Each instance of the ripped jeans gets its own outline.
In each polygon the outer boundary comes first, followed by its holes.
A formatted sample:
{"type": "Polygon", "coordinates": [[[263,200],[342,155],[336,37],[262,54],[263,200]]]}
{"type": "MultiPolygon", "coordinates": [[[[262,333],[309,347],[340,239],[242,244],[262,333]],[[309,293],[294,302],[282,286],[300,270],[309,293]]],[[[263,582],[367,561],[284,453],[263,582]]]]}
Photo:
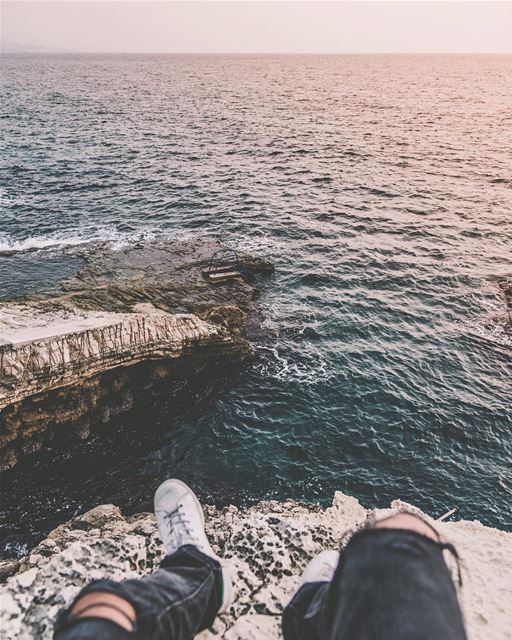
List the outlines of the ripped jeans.
{"type": "Polygon", "coordinates": [[[443,547],[457,554],[451,545],[444,545],[413,531],[401,529],[376,528],[362,530],[354,535],[342,554],[332,582],[305,583],[297,592],[283,614],[283,637],[287,640],[467,640],[455,587],[443,557],[443,547]]]}
{"type": "MultiPolygon", "coordinates": [[[[443,557],[443,548],[447,547],[413,531],[387,528],[362,530],[354,535],[342,554],[332,582],[305,583],[297,592],[283,613],[283,640],[467,640],[455,588],[443,557]]],[[[55,629],[54,640],[191,640],[195,634],[210,626],[220,608],[222,599],[222,575],[219,563],[188,544],[166,558],[157,571],[141,580],[129,580],[119,583],[109,580],[95,581],[82,591],[78,598],[93,591],[114,593],[132,603],[137,615],[135,630],[128,631],[108,620],[97,618],[74,618],[65,610],[59,615],[55,629]]]]}
{"type": "Polygon", "coordinates": [[[140,580],[134,579],[118,582],[111,580],[96,580],[83,589],[74,601],[87,594],[94,592],[111,593],[126,599],[134,607],[137,618],[134,630],[129,631],[106,619],[89,617],[74,618],[69,615],[69,610],[60,612],[55,625],[54,640],[190,640],[196,634],[212,625],[222,602],[222,571],[218,561],[204,554],[192,545],[185,545],[172,554],[164,558],[158,570],[140,580]]]}

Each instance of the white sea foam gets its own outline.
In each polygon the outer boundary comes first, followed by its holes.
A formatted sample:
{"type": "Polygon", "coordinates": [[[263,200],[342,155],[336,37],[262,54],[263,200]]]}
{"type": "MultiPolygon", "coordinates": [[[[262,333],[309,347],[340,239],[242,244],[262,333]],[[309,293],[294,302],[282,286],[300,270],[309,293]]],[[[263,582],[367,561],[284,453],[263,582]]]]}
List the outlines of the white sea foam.
{"type": "Polygon", "coordinates": [[[114,230],[102,228],[88,229],[84,228],[66,232],[62,231],[44,235],[34,235],[24,239],[20,240],[4,235],[0,236],[0,251],[7,252],[21,252],[35,250],[40,250],[59,247],[74,246],[100,241],[117,241],[121,240],[121,235],[114,230]]]}
{"type": "Polygon", "coordinates": [[[22,240],[17,240],[4,236],[0,236],[0,252],[20,252],[64,246],[74,246],[93,241],[93,239],[73,235],[66,237],[55,235],[46,236],[32,236],[22,240]]]}
{"type": "Polygon", "coordinates": [[[184,239],[191,236],[187,231],[170,233],[157,229],[149,229],[125,232],[109,227],[85,227],[74,230],[62,231],[44,235],[36,235],[20,240],[4,235],[0,235],[0,252],[14,253],[38,250],[49,250],[66,247],[71,247],[100,242],[109,242],[113,250],[118,250],[135,242],[162,239],[184,239]]]}
{"type": "Polygon", "coordinates": [[[509,326],[509,319],[505,307],[505,303],[503,297],[494,291],[491,291],[491,295],[478,297],[478,302],[485,314],[480,318],[475,321],[470,319],[465,323],[468,328],[469,332],[474,334],[481,338],[506,347],[512,347],[512,337],[509,326]]]}
{"type": "Polygon", "coordinates": [[[503,314],[499,317],[498,317],[477,323],[472,327],[473,332],[479,337],[493,342],[502,346],[512,348],[512,336],[507,324],[507,318],[505,314],[503,314]]]}
{"type": "MultiPolygon", "coordinates": [[[[121,231],[111,226],[85,225],[75,229],[71,229],[40,235],[33,235],[23,239],[19,239],[5,234],[0,234],[0,252],[16,253],[20,252],[78,246],[98,242],[110,242],[114,251],[136,242],[143,241],[196,238],[200,235],[212,237],[212,233],[207,231],[179,229],[170,230],[157,227],[151,228],[144,228],[127,231],[121,231]]],[[[269,252],[274,253],[280,248],[280,244],[264,233],[258,233],[253,237],[243,237],[236,235],[229,237],[224,236],[223,240],[229,246],[241,251],[262,255],[269,252]]]]}
{"type": "Polygon", "coordinates": [[[285,355],[280,350],[278,344],[272,346],[266,345],[256,345],[256,352],[261,356],[254,365],[255,370],[260,374],[267,379],[270,378],[280,382],[297,382],[303,385],[311,385],[323,383],[333,377],[334,373],[333,369],[322,358],[318,358],[318,355],[303,351],[301,355],[303,360],[299,361],[291,356],[285,355]]]}

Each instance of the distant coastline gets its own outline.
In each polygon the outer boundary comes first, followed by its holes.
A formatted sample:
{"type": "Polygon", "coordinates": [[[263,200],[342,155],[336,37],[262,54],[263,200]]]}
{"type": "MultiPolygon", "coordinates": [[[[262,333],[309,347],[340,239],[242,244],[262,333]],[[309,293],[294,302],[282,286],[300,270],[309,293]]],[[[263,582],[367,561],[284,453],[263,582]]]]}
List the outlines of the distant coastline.
{"type": "Polygon", "coordinates": [[[60,53],[62,54],[77,53],[71,50],[44,47],[40,46],[17,42],[0,40],[0,54],[31,54],[60,53]]]}

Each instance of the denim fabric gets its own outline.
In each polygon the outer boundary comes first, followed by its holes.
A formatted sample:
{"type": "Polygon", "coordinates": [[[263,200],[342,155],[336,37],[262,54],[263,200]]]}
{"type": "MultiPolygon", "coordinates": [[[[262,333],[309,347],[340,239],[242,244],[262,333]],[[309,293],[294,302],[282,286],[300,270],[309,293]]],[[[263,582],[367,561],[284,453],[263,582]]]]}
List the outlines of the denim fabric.
{"type": "Polygon", "coordinates": [[[184,545],[173,554],[164,558],[158,570],[142,579],[117,582],[110,580],[97,580],[88,585],[75,600],[88,593],[95,592],[106,592],[118,595],[131,603],[137,613],[137,622],[134,630],[129,632],[112,622],[99,618],[71,618],[68,610],[60,613],[55,626],[54,640],[191,640],[195,634],[211,626],[222,604],[222,571],[219,562],[204,554],[192,545],[184,545]]]}
{"type": "Polygon", "coordinates": [[[442,554],[443,545],[408,529],[365,529],[355,534],[342,554],[332,582],[309,583],[302,586],[283,613],[283,640],[467,640],[455,588],[442,554]]]}

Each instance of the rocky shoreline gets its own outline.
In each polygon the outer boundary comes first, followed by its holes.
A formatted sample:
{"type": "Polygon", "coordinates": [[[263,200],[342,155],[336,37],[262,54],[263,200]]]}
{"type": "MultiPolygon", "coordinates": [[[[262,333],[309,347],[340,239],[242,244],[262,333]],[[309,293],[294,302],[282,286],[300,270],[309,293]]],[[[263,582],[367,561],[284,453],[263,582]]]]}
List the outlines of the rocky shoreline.
{"type": "MultiPolygon", "coordinates": [[[[106,428],[117,417],[154,401],[160,393],[171,399],[193,376],[218,370],[234,370],[252,357],[251,338],[260,334],[257,277],[273,272],[270,262],[245,256],[250,280],[238,279],[221,286],[211,286],[201,274],[212,253],[222,246],[218,241],[199,241],[145,243],[114,252],[106,245],[69,250],[74,259],[81,258],[82,266],[75,275],[52,288],[0,304],[0,470],[14,467],[21,458],[48,447],[65,450],[70,441],[82,443],[106,428]]],[[[292,502],[262,502],[248,509],[206,507],[207,530],[214,546],[234,574],[237,596],[229,612],[215,622],[214,628],[202,634],[202,639],[251,640],[280,638],[280,614],[297,586],[300,573],[309,559],[322,549],[340,547],[347,531],[359,528],[368,513],[355,499],[337,492],[329,509],[292,502]]],[[[0,622],[5,639],[51,638],[51,625],[59,608],[70,602],[79,589],[91,579],[107,575],[117,579],[140,576],[154,569],[162,556],[154,516],[148,512],[126,517],[114,505],[102,505],[56,528],[25,557],[0,563],[2,607],[0,622]]],[[[457,547],[462,559],[464,586],[461,594],[470,640],[506,640],[512,621],[507,605],[512,596],[512,535],[474,522],[435,522],[440,533],[457,547]]],[[[512,333],[512,278],[498,279],[507,306],[506,331],[512,333]]],[[[395,509],[414,508],[397,501],[391,505],[395,509]]]]}
{"type": "Polygon", "coordinates": [[[274,270],[267,260],[243,256],[248,278],[237,278],[222,285],[212,285],[201,274],[212,254],[223,247],[218,241],[190,240],[133,245],[123,250],[112,251],[108,244],[70,250],[73,259],[81,258],[83,265],[73,277],[22,299],[5,301],[0,307],[0,470],[13,468],[21,457],[49,446],[65,446],[65,440],[85,440],[109,424],[112,418],[141,407],[160,389],[182,386],[188,376],[219,367],[236,367],[249,359],[252,353],[249,337],[259,330],[260,319],[256,302],[259,292],[253,280],[274,270]]]}
{"type": "MultiPolygon", "coordinates": [[[[268,640],[280,638],[280,615],[297,586],[300,574],[309,559],[323,549],[337,549],[346,542],[346,531],[358,529],[366,519],[367,511],[353,498],[337,491],[331,507],[324,509],[295,502],[262,502],[248,509],[205,507],[207,534],[235,580],[236,598],[227,614],[217,619],[213,628],[198,636],[204,640],[223,638],[227,640],[268,640]]],[[[0,574],[5,582],[0,588],[2,600],[1,624],[5,640],[50,639],[53,621],[59,609],[70,602],[82,586],[92,579],[107,576],[117,579],[142,576],[157,567],[162,553],[154,516],[147,513],[125,518],[114,505],[102,505],[58,527],[25,558],[0,564],[0,574]]],[[[470,640],[507,640],[512,618],[508,604],[512,596],[512,534],[483,526],[479,521],[434,522],[441,535],[455,545],[461,557],[463,584],[460,594],[470,640]]],[[[390,507],[399,510],[419,510],[396,500],[390,507]]]]}

